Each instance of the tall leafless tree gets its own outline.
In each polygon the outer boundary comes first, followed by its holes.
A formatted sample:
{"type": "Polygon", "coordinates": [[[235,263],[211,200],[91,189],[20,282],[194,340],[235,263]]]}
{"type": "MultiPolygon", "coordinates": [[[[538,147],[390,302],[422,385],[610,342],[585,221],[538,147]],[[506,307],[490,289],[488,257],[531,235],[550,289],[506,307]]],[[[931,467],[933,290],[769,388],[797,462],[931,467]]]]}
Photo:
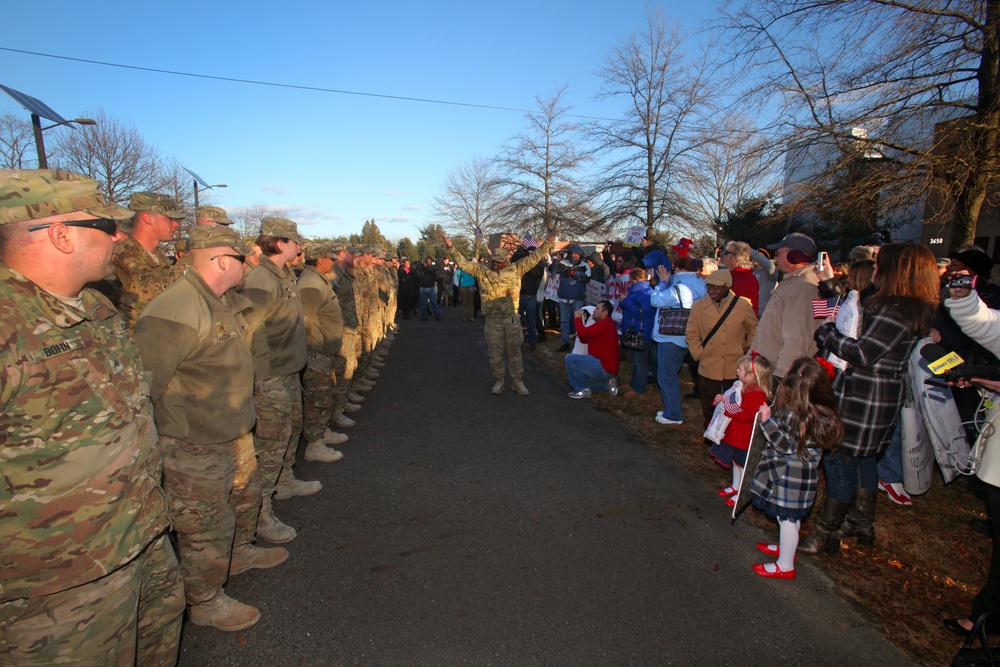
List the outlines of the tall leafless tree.
{"type": "Polygon", "coordinates": [[[582,146],[579,126],[567,117],[570,107],[563,100],[566,88],[561,86],[551,97],[537,97],[538,111],[527,115],[528,127],[505,145],[497,159],[503,186],[509,190],[507,211],[514,231],[529,231],[544,237],[551,229],[558,229],[562,238],[578,237],[595,229],[599,222],[588,204],[584,189],[579,179],[581,170],[591,159],[582,146]]]}
{"type": "Polygon", "coordinates": [[[8,112],[0,115],[0,168],[15,169],[35,168],[37,164],[35,157],[32,128],[30,123],[17,115],[8,112]]]}
{"type": "Polygon", "coordinates": [[[487,159],[475,158],[448,173],[439,195],[435,196],[432,206],[432,218],[445,227],[449,234],[472,237],[477,227],[485,234],[505,231],[502,216],[506,206],[506,194],[495,165],[487,159]]]}
{"type": "Polygon", "coordinates": [[[247,206],[237,207],[227,210],[228,217],[234,221],[233,227],[245,238],[252,238],[258,236],[260,232],[262,219],[269,217],[280,217],[280,211],[262,202],[255,202],[247,206]]]}
{"type": "Polygon", "coordinates": [[[597,99],[625,102],[625,109],[621,119],[596,125],[590,130],[607,162],[599,174],[594,190],[608,219],[618,225],[655,227],[667,219],[685,217],[683,198],[675,188],[681,159],[703,139],[698,132],[699,114],[705,110],[712,95],[720,94],[708,78],[709,62],[705,55],[693,60],[685,52],[685,40],[676,26],[670,26],[661,10],[650,7],[645,28],[612,48],[599,72],[604,82],[597,99]]]}
{"type": "MultiPolygon", "coordinates": [[[[753,82],[758,104],[778,105],[779,111],[769,129],[777,140],[837,144],[842,159],[831,160],[830,172],[843,172],[858,155],[884,160],[884,168],[870,171],[859,187],[871,191],[874,187],[906,199],[938,187],[953,204],[953,245],[971,242],[991,183],[996,180],[1000,145],[1000,0],[764,0],[733,6],[726,14],[725,23],[746,77],[753,82]]],[[[853,195],[840,186],[840,192],[850,199],[853,195]]]]}
{"type": "Polygon", "coordinates": [[[61,168],[83,174],[97,181],[104,195],[110,200],[120,203],[127,203],[129,196],[136,191],[161,191],[165,188],[163,161],[157,149],[142,136],[134,124],[117,118],[102,109],[87,115],[96,121],[96,125],[78,128],[74,131],[60,133],[55,141],[52,162],[61,168]]]}

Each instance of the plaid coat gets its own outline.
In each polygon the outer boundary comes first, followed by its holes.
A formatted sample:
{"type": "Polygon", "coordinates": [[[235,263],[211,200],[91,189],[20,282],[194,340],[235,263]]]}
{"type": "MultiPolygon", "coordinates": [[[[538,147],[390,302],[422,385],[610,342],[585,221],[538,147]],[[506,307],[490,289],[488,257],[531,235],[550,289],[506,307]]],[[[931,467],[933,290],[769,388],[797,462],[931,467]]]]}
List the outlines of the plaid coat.
{"type": "Polygon", "coordinates": [[[769,420],[760,425],[767,444],[753,480],[752,493],[767,503],[777,506],[778,516],[782,516],[781,510],[791,510],[789,516],[808,510],[812,505],[816,495],[822,450],[813,443],[806,442],[805,461],[801,460],[796,453],[798,444],[798,427],[796,418],[788,412],[779,409],[774,412],[769,420]]]}
{"type": "Polygon", "coordinates": [[[889,444],[904,398],[905,375],[910,355],[919,338],[891,313],[895,309],[884,308],[877,312],[864,311],[860,337],[853,339],[840,334],[832,323],[822,325],[816,332],[815,337],[819,345],[831,351],[849,364],[846,370],[838,374],[832,383],[846,436],[839,450],[854,457],[865,457],[881,454],[889,444]]]}

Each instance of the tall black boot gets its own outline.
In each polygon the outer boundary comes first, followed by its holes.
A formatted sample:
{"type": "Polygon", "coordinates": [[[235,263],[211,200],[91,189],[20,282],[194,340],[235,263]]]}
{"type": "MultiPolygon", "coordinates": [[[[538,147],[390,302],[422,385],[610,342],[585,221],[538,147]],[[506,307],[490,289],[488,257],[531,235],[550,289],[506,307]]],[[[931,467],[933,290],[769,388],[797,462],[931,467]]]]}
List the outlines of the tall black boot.
{"type": "Polygon", "coordinates": [[[822,551],[833,554],[838,553],[840,544],[837,534],[852,503],[840,501],[826,494],[823,505],[818,514],[811,533],[798,545],[798,551],[807,554],[816,554],[822,551]]]}
{"type": "Polygon", "coordinates": [[[867,489],[857,488],[850,508],[838,534],[839,538],[857,537],[859,545],[873,546],[875,539],[874,521],[878,489],[867,489]]]}

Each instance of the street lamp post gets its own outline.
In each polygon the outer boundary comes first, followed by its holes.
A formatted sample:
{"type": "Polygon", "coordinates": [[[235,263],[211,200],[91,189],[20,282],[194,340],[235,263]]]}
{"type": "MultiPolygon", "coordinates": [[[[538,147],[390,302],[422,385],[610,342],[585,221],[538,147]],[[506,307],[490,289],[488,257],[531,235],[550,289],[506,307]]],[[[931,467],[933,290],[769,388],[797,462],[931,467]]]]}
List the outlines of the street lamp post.
{"type": "Polygon", "coordinates": [[[227,184],[221,184],[209,185],[205,180],[189,169],[182,167],[193,179],[195,216],[197,217],[197,210],[199,206],[199,192],[215,188],[226,188],[227,184]]]}
{"type": "Polygon", "coordinates": [[[61,125],[70,125],[74,124],[90,126],[96,125],[96,121],[88,118],[78,118],[70,120],[65,120],[46,127],[41,127],[41,118],[38,114],[32,113],[31,116],[39,168],[40,169],[48,169],[46,152],[44,146],[43,131],[48,130],[61,125]]]}

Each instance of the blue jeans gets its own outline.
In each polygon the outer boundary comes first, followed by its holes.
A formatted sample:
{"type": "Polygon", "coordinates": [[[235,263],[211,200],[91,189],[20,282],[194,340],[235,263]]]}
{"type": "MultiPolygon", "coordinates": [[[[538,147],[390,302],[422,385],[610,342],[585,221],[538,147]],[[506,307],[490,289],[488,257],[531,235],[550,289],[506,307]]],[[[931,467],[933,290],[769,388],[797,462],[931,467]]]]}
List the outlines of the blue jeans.
{"type": "Polygon", "coordinates": [[[602,366],[600,360],[590,354],[569,354],[564,358],[569,382],[576,392],[588,387],[595,393],[608,390],[608,380],[615,376],[606,371],[602,366]]]}
{"type": "Polygon", "coordinates": [[[826,494],[840,501],[848,503],[852,502],[855,489],[860,488],[874,490],[878,488],[878,477],[876,456],[856,457],[840,452],[835,452],[824,455],[823,462],[826,478],[826,494]]]}
{"type": "Polygon", "coordinates": [[[526,337],[528,344],[535,344],[537,341],[537,298],[536,294],[521,294],[519,301],[519,311],[521,318],[522,325],[526,327],[526,337]]]}
{"type": "Polygon", "coordinates": [[[660,342],[657,346],[657,377],[663,403],[663,417],[670,420],[677,421],[683,421],[683,413],[678,374],[686,356],[688,349],[672,343],[660,342]]]}
{"type": "Polygon", "coordinates": [[[563,344],[569,344],[571,334],[575,334],[575,328],[574,315],[575,311],[581,309],[585,303],[585,299],[581,298],[568,303],[561,301],[559,303],[560,323],[561,339],[563,344]]]}
{"type": "Polygon", "coordinates": [[[890,444],[882,456],[878,461],[877,470],[879,480],[889,483],[903,483],[902,465],[901,420],[898,420],[890,444]]]}
{"type": "Polygon", "coordinates": [[[644,350],[635,350],[629,349],[628,353],[632,368],[632,377],[630,383],[631,388],[637,393],[641,394],[645,392],[648,383],[650,370],[652,368],[654,372],[657,366],[657,346],[656,342],[649,338],[644,338],[644,350]]]}
{"type": "Polygon", "coordinates": [[[432,308],[435,318],[440,319],[440,311],[437,302],[434,287],[420,287],[419,297],[421,317],[427,318],[429,314],[428,302],[432,308]]]}

